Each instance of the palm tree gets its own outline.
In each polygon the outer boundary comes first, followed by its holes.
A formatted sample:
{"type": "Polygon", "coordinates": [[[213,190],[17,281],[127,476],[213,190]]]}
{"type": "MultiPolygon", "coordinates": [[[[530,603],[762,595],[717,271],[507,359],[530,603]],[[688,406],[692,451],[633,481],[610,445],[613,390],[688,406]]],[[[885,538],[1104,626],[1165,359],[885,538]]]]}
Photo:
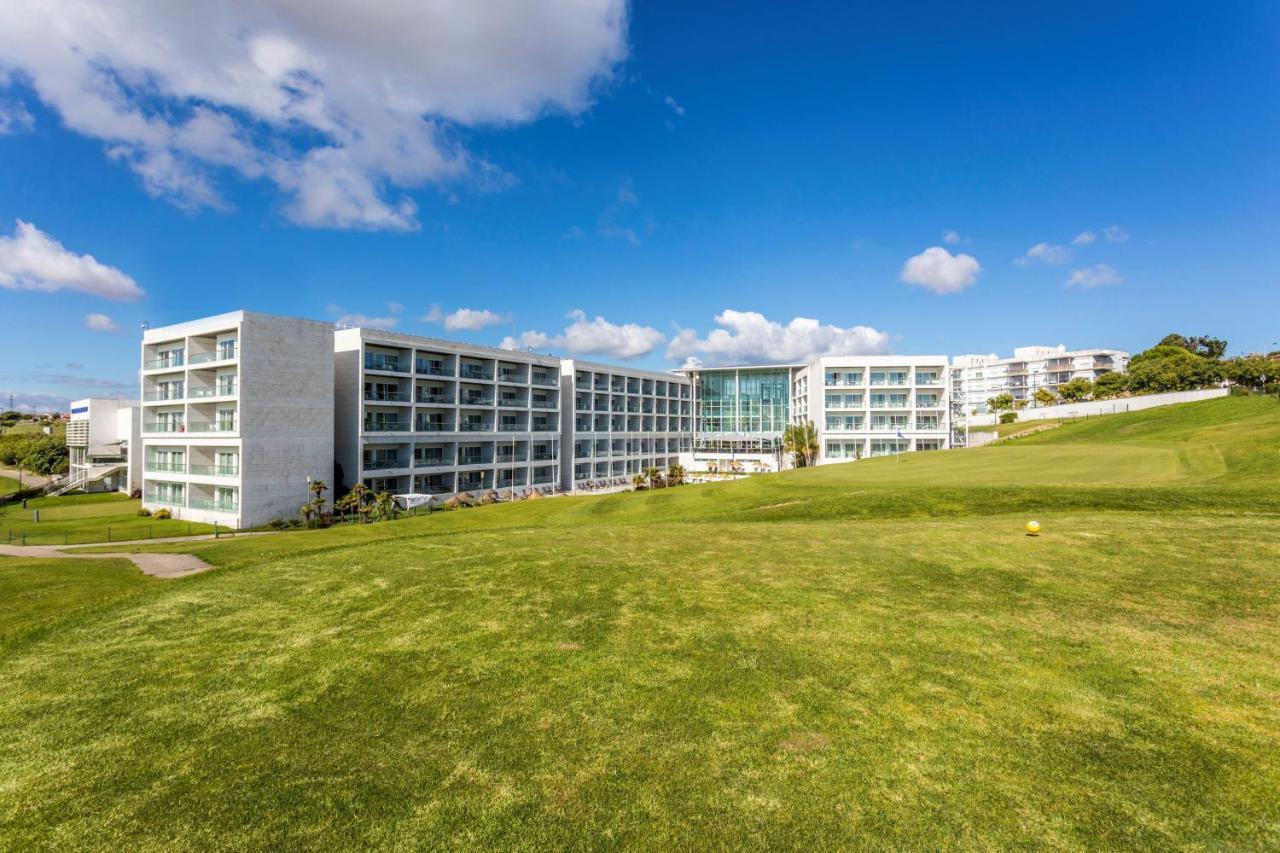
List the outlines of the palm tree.
{"type": "Polygon", "coordinates": [[[664,484],[662,473],[657,467],[650,467],[645,470],[644,475],[648,481],[650,489],[655,489],[662,488],[664,484]]]}
{"type": "Polygon", "coordinates": [[[381,491],[376,496],[373,508],[375,520],[391,520],[397,517],[399,510],[398,506],[395,502],[393,497],[389,491],[381,491]]]}
{"type": "Polygon", "coordinates": [[[335,503],[335,510],[348,514],[353,511],[363,516],[366,512],[371,494],[369,489],[361,483],[357,483],[346,495],[335,503]]]}
{"type": "Polygon", "coordinates": [[[785,450],[792,455],[795,467],[806,467],[816,463],[819,451],[819,446],[816,428],[812,421],[807,421],[803,423],[789,425],[785,427],[783,435],[783,445],[785,450]]]}
{"type": "Polygon", "coordinates": [[[633,488],[638,491],[646,489],[647,481],[645,474],[641,473],[638,473],[633,476],[632,481],[633,488]]]}
{"type": "Polygon", "coordinates": [[[328,486],[322,481],[318,480],[312,480],[309,487],[314,496],[311,502],[316,519],[322,519],[324,516],[325,500],[323,493],[328,490],[328,486]]]}
{"type": "Polygon", "coordinates": [[[682,465],[676,463],[669,466],[667,470],[667,481],[669,485],[674,486],[680,485],[684,483],[686,472],[682,465]]]}

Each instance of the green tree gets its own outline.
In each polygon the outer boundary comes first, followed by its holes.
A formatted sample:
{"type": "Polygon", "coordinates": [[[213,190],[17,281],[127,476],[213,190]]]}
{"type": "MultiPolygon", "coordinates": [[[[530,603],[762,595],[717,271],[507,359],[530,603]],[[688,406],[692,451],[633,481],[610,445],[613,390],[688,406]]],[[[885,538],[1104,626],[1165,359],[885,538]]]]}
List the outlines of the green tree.
{"type": "Polygon", "coordinates": [[[65,442],[52,436],[40,436],[29,441],[22,455],[22,464],[26,469],[43,476],[47,476],[65,471],[68,465],[69,452],[65,442]]]}
{"type": "Polygon", "coordinates": [[[1014,400],[1011,394],[1006,391],[987,400],[987,405],[990,411],[998,413],[1004,411],[1012,411],[1014,408],[1014,400]]]}
{"type": "Polygon", "coordinates": [[[647,479],[645,473],[638,473],[633,476],[632,481],[633,488],[637,491],[644,490],[647,488],[647,479]]]}
{"type": "Polygon", "coordinates": [[[1168,345],[1158,345],[1134,356],[1129,363],[1127,387],[1135,393],[1154,393],[1196,389],[1215,385],[1224,377],[1221,363],[1196,354],[1183,347],[1168,345]]]}
{"type": "Polygon", "coordinates": [[[1280,362],[1257,355],[1237,357],[1224,362],[1226,376],[1233,384],[1253,390],[1262,390],[1269,384],[1275,382],[1280,373],[1280,362]]]}
{"type": "Polygon", "coordinates": [[[335,511],[348,515],[354,513],[359,515],[363,521],[369,512],[373,496],[369,489],[362,483],[357,483],[350,491],[335,503],[335,511]]]}
{"type": "Polygon", "coordinates": [[[680,485],[684,483],[686,476],[686,472],[682,465],[676,463],[669,466],[667,470],[667,481],[669,485],[674,486],[680,485]]]}
{"type": "Polygon", "coordinates": [[[784,428],[783,439],[784,450],[792,455],[793,461],[796,467],[807,467],[815,464],[819,453],[819,447],[816,428],[812,420],[799,424],[788,425],[784,428]]]}
{"type": "Polygon", "coordinates": [[[1156,346],[1172,346],[1181,348],[1201,357],[1213,360],[1221,359],[1225,353],[1227,346],[1227,341],[1209,336],[1184,336],[1175,332],[1164,337],[1156,346]]]}
{"type": "Polygon", "coordinates": [[[393,497],[389,491],[383,491],[376,494],[372,508],[372,514],[374,519],[380,521],[386,521],[395,519],[399,514],[399,507],[395,502],[393,497]]]}
{"type": "Polygon", "coordinates": [[[1112,399],[1127,390],[1127,378],[1125,374],[1114,372],[1109,372],[1101,375],[1095,380],[1093,394],[1095,400],[1112,399]]]}
{"type": "Polygon", "coordinates": [[[651,467],[646,469],[644,473],[649,485],[649,488],[654,489],[662,488],[665,484],[662,473],[657,467],[651,467]]]}
{"type": "Polygon", "coordinates": [[[1047,388],[1041,387],[1032,395],[1040,406],[1048,406],[1053,404],[1057,399],[1057,395],[1052,391],[1047,388]]]}
{"type": "Polygon", "coordinates": [[[1064,401],[1071,402],[1081,401],[1089,398],[1093,391],[1093,383],[1089,380],[1082,377],[1078,377],[1058,386],[1058,393],[1064,401]]]}

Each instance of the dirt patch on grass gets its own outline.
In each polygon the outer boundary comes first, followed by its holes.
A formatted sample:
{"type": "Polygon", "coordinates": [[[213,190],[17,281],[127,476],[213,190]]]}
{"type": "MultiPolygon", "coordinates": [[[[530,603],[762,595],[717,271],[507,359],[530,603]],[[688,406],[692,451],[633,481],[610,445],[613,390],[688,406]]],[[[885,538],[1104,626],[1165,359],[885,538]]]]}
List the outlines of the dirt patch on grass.
{"type": "Polygon", "coordinates": [[[561,641],[556,644],[556,649],[563,651],[572,651],[581,650],[582,646],[580,643],[569,641],[561,641]]]}
{"type": "Polygon", "coordinates": [[[780,746],[783,751],[799,754],[805,754],[825,750],[831,746],[831,741],[829,737],[823,734],[814,732],[801,732],[793,735],[783,741],[780,746]]]}

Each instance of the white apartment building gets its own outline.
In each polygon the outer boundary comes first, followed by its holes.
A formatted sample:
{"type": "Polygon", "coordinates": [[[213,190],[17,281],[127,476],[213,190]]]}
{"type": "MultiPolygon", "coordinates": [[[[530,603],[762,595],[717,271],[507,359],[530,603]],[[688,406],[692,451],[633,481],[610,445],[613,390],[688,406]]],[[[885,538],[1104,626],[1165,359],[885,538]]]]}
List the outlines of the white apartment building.
{"type": "Polygon", "coordinates": [[[559,358],[363,328],[348,328],[334,333],[333,365],[336,400],[333,416],[336,462],[335,484],[340,495],[359,482],[376,492],[441,496],[497,490],[502,495],[554,490],[560,483],[561,375],[559,358]]]}
{"type": "Polygon", "coordinates": [[[243,528],[260,525],[276,518],[294,518],[309,495],[309,480],[328,481],[333,470],[333,365],[333,324],[238,311],[145,331],[141,348],[143,505],[153,511],[167,507],[176,517],[243,528]]]}
{"type": "Polygon", "coordinates": [[[1073,379],[1082,378],[1093,381],[1105,373],[1126,371],[1130,353],[1112,349],[1095,349],[1067,350],[1064,345],[1055,347],[1031,346],[1015,348],[1012,358],[1000,358],[996,354],[955,356],[952,360],[951,393],[953,400],[963,403],[967,412],[986,413],[988,399],[1006,392],[1018,403],[1035,407],[1034,393],[1043,387],[1056,395],[1059,386],[1073,379]]]}
{"type": "Polygon", "coordinates": [[[946,356],[888,356],[820,357],[794,372],[792,380],[792,423],[814,422],[819,438],[819,465],[914,451],[945,449],[950,446],[950,423],[948,397],[948,365],[946,356]]]}
{"type": "Polygon", "coordinates": [[[51,494],[59,494],[75,489],[87,492],[117,491],[129,494],[135,488],[141,488],[141,454],[129,452],[140,445],[140,409],[137,401],[106,398],[88,398],[72,402],[65,440],[69,453],[69,474],[51,494]]]}
{"type": "Polygon", "coordinates": [[[692,448],[693,397],[691,380],[685,376],[568,359],[560,362],[562,395],[565,404],[560,418],[565,451],[561,467],[562,486],[567,490],[627,485],[635,475],[651,468],[665,469],[678,462],[680,454],[692,448]]]}

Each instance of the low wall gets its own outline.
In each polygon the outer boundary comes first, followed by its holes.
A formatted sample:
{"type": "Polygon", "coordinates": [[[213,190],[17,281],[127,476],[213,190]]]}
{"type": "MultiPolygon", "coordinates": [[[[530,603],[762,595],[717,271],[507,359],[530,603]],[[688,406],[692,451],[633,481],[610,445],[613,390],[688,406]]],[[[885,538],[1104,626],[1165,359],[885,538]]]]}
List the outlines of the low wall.
{"type": "MultiPolygon", "coordinates": [[[[1229,392],[1225,387],[1190,391],[1163,393],[1108,400],[1081,402],[1018,410],[1017,422],[1079,418],[1128,412],[1169,405],[1210,399],[1227,396],[1229,392]]],[[[970,428],[993,425],[998,422],[998,416],[991,413],[969,416],[970,428]]]]}

